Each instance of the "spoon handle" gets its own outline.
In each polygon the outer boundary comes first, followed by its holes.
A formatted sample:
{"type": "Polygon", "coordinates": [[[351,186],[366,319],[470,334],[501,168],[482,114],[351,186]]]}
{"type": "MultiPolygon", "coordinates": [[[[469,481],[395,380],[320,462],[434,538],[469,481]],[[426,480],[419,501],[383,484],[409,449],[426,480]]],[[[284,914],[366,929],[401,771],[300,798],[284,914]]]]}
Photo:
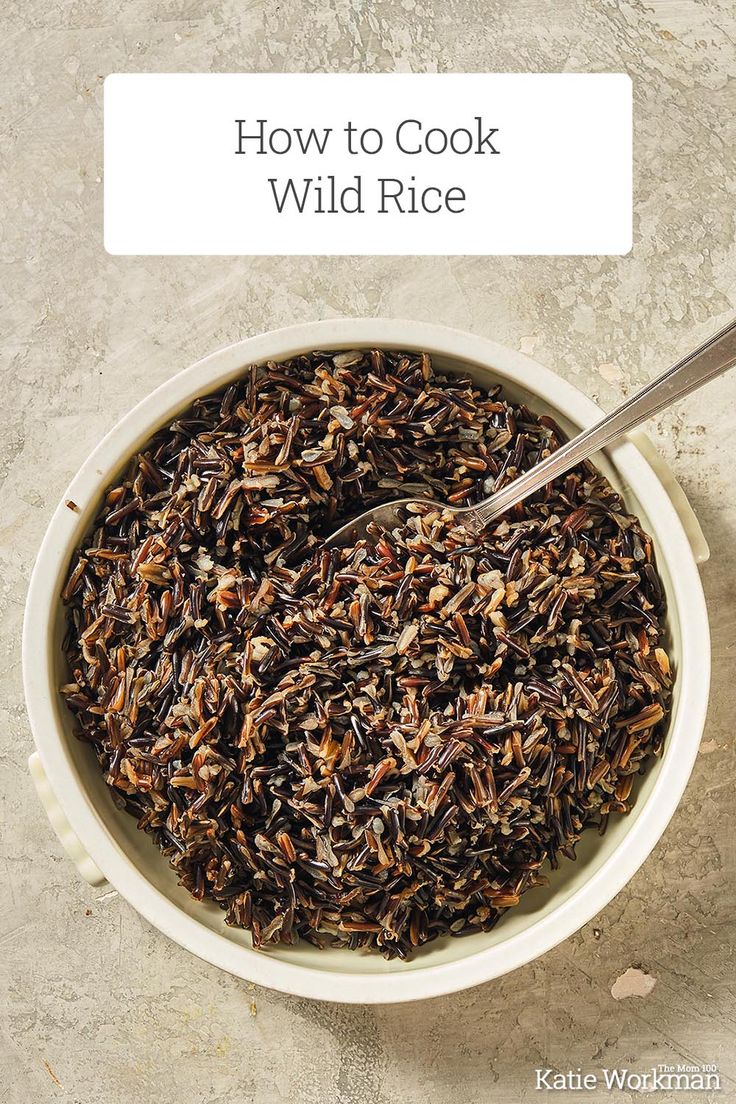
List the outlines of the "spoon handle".
{"type": "Polygon", "coordinates": [[[471,524],[483,526],[557,477],[613,442],[637,426],[724,372],[736,363],[736,318],[729,324],[640,390],[595,424],[564,444],[547,458],[478,505],[466,509],[471,524]]]}

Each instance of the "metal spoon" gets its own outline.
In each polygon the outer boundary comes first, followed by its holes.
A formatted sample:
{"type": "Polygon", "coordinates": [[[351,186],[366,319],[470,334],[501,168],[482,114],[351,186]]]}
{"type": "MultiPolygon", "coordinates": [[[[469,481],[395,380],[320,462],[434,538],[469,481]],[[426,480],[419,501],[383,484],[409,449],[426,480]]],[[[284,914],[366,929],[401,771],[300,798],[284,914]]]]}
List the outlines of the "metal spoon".
{"type": "Polygon", "coordinates": [[[732,367],[736,362],[736,323],[735,319],[595,424],[564,444],[543,461],[479,504],[467,507],[454,507],[424,498],[403,498],[371,508],[345,524],[329,537],[325,544],[334,546],[350,544],[365,536],[368,524],[375,523],[388,530],[402,522],[402,509],[415,504],[438,506],[456,515],[469,530],[478,531],[515,505],[560,475],[618,439],[639,425],[732,367]]]}

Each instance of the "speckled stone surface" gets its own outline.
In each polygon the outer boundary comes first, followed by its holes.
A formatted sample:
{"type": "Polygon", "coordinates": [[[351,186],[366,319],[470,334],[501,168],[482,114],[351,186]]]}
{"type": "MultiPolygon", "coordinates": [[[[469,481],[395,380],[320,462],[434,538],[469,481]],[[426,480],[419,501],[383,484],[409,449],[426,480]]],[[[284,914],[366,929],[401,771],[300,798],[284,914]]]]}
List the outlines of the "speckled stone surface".
{"type": "Polygon", "coordinates": [[[735,442],[736,372],[662,418],[652,433],[697,509],[713,554],[702,574],[712,617],[714,674],[710,714],[698,762],[680,810],[644,868],[596,921],[542,959],[495,983],[414,1006],[347,1008],[294,999],[249,986],[196,960],[149,927],[122,899],[81,884],[40,810],[25,765],[32,744],[22,696],[19,644],[25,590],[37,545],[68,480],[102,434],[150,388],[216,347],[278,325],[346,314],[380,314],[437,320],[489,336],[529,353],[609,406],[736,311],[734,235],[734,15],[731,1],[489,0],[305,0],[297,6],[270,0],[131,0],[5,0],[0,15],[0,195],[2,199],[0,510],[2,881],[0,900],[0,1102],[123,1104],[155,1101],[340,1104],[527,1102],[535,1099],[534,1066],[646,1069],[657,1063],[718,1063],[724,1090],[714,1100],[736,1099],[735,872],[734,658],[736,547],[735,442]],[[633,78],[635,102],[635,246],[622,258],[125,259],[108,257],[102,249],[102,80],[110,71],[237,70],[628,71],[633,78]],[[626,975],[633,965],[657,982],[626,975]]]}

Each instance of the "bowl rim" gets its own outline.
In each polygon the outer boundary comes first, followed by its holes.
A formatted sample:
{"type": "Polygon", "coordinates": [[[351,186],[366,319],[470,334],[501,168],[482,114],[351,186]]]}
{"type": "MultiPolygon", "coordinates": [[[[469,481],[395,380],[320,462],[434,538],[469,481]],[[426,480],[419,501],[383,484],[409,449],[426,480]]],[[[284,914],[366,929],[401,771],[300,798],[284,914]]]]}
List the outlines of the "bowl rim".
{"type": "Polygon", "coordinates": [[[656,510],[659,526],[666,529],[666,560],[671,566],[671,583],[682,628],[680,696],[669,739],[678,743],[678,756],[664,756],[656,782],[623,840],[590,878],[550,913],[504,941],[448,963],[415,967],[405,973],[362,973],[326,971],[281,960],[231,941],[176,905],[144,876],[121,848],[86,795],[55,719],[49,643],[59,599],[55,583],[79,536],[79,515],[67,508],[66,501],[96,501],[114,473],[141,442],[197,396],[217,389],[250,364],[284,359],[304,351],[371,347],[419,349],[479,366],[513,382],[568,413],[575,423],[588,426],[600,416],[602,409],[571,384],[527,356],[488,339],[438,324],[389,318],[342,318],[298,324],[250,337],[213,352],[167,380],[134,407],[103,437],[72,479],[47,528],[32,573],[25,610],[22,649],[23,678],[30,726],[47,778],[75,834],[109,883],[152,925],[198,957],[245,980],[297,996],[347,1003],[398,1003],[434,997],[462,990],[508,973],[545,953],[589,922],[622,889],[646,859],[669,823],[689,779],[704,727],[710,678],[710,644],[707,614],[699,573],[679,515],[651,466],[633,443],[626,441],[607,451],[650,514],[656,510]]]}

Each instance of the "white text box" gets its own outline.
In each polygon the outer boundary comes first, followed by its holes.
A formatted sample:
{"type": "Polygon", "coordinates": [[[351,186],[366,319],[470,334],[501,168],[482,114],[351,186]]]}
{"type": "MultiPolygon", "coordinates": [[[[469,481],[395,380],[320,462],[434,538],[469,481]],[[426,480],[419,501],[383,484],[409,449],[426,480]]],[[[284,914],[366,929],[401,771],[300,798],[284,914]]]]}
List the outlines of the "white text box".
{"type": "Polygon", "coordinates": [[[631,79],[621,74],[114,74],[105,81],[105,247],[112,254],[424,254],[624,254],[631,248],[632,172],[631,79]]]}

